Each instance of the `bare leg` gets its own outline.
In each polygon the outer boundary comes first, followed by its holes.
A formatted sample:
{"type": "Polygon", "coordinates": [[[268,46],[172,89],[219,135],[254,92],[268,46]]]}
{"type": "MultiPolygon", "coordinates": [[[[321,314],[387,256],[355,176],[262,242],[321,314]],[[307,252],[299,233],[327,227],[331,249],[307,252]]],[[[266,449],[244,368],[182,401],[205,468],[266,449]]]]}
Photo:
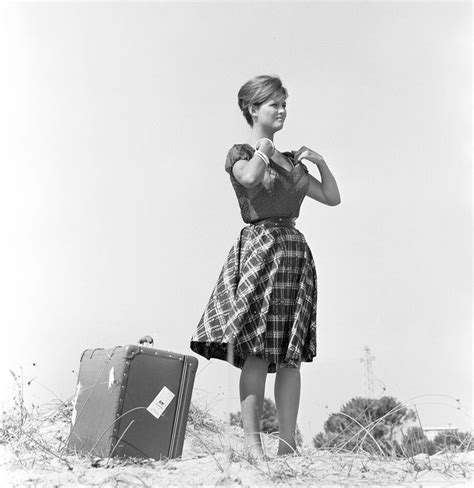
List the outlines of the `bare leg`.
{"type": "Polygon", "coordinates": [[[249,453],[259,458],[264,456],[260,434],[260,421],[263,405],[265,385],[268,368],[268,364],[265,360],[252,356],[248,356],[243,366],[240,378],[240,389],[241,411],[246,447],[249,453]]]}
{"type": "Polygon", "coordinates": [[[275,382],[275,400],[277,411],[279,430],[279,442],[278,455],[292,454],[296,453],[296,445],[295,434],[297,417],[299,406],[301,383],[300,368],[288,368],[284,367],[277,370],[275,382]]]}

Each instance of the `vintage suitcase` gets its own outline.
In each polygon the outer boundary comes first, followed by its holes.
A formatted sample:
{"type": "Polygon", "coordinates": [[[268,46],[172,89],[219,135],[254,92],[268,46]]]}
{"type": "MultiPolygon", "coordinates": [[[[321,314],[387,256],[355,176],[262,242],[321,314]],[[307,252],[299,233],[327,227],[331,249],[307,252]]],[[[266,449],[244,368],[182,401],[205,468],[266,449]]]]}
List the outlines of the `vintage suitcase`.
{"type": "Polygon", "coordinates": [[[95,349],[87,350],[82,354],[71,427],[68,443],[69,450],[102,457],[125,456],[160,459],[179,457],[182,453],[187,420],[196,370],[199,361],[194,357],[137,345],[117,346],[112,349],[95,349]]]}

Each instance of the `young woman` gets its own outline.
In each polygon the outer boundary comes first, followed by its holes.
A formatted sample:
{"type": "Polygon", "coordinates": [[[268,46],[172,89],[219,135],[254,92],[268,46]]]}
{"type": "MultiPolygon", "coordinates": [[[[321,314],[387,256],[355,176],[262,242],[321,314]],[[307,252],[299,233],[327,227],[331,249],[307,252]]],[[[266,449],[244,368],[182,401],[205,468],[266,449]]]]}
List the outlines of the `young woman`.
{"type": "Polygon", "coordinates": [[[229,254],[195,333],[191,340],[191,349],[204,357],[226,360],[241,369],[240,390],[242,420],[247,448],[250,454],[257,457],[264,457],[260,434],[260,421],[267,373],[275,373],[275,398],[279,429],[279,456],[296,452],[295,433],[300,394],[300,363],[311,362],[316,354],[316,321],[317,279],[313,257],[302,233],[294,227],[304,196],[333,207],[341,202],[336,181],[322,156],[304,145],[296,151],[280,152],[274,147],[274,135],[283,128],[287,112],[286,107],[287,91],[277,76],[257,76],[243,85],[238,94],[238,104],[252,130],[247,143],[234,145],[228,152],[225,166],[236,194],[245,225],[229,254]],[[315,164],[319,170],[320,179],[310,175],[302,160],[315,164]]]}

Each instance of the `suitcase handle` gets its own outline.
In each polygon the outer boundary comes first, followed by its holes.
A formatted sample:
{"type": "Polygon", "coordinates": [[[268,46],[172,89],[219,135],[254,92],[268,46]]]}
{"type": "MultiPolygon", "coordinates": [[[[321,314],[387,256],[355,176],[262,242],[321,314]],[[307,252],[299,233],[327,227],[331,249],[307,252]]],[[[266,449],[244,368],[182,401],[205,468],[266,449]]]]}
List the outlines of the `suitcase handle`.
{"type": "Polygon", "coordinates": [[[150,335],[146,335],[139,339],[139,345],[149,345],[149,347],[153,347],[154,341],[152,337],[150,335]]]}

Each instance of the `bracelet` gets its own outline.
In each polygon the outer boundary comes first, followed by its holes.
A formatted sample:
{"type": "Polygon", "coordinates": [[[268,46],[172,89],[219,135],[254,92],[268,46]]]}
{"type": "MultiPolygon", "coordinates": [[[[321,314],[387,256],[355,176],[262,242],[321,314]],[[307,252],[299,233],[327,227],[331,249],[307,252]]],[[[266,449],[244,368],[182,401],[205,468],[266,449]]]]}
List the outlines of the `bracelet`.
{"type": "Polygon", "coordinates": [[[262,141],[266,140],[270,142],[272,147],[273,152],[275,149],[275,147],[273,141],[268,138],[265,138],[265,137],[257,140],[255,144],[255,149],[258,149],[259,143],[262,141]]]}
{"type": "Polygon", "coordinates": [[[255,155],[259,156],[264,162],[266,166],[268,166],[270,162],[268,156],[261,151],[259,150],[255,150],[255,155]]]}

